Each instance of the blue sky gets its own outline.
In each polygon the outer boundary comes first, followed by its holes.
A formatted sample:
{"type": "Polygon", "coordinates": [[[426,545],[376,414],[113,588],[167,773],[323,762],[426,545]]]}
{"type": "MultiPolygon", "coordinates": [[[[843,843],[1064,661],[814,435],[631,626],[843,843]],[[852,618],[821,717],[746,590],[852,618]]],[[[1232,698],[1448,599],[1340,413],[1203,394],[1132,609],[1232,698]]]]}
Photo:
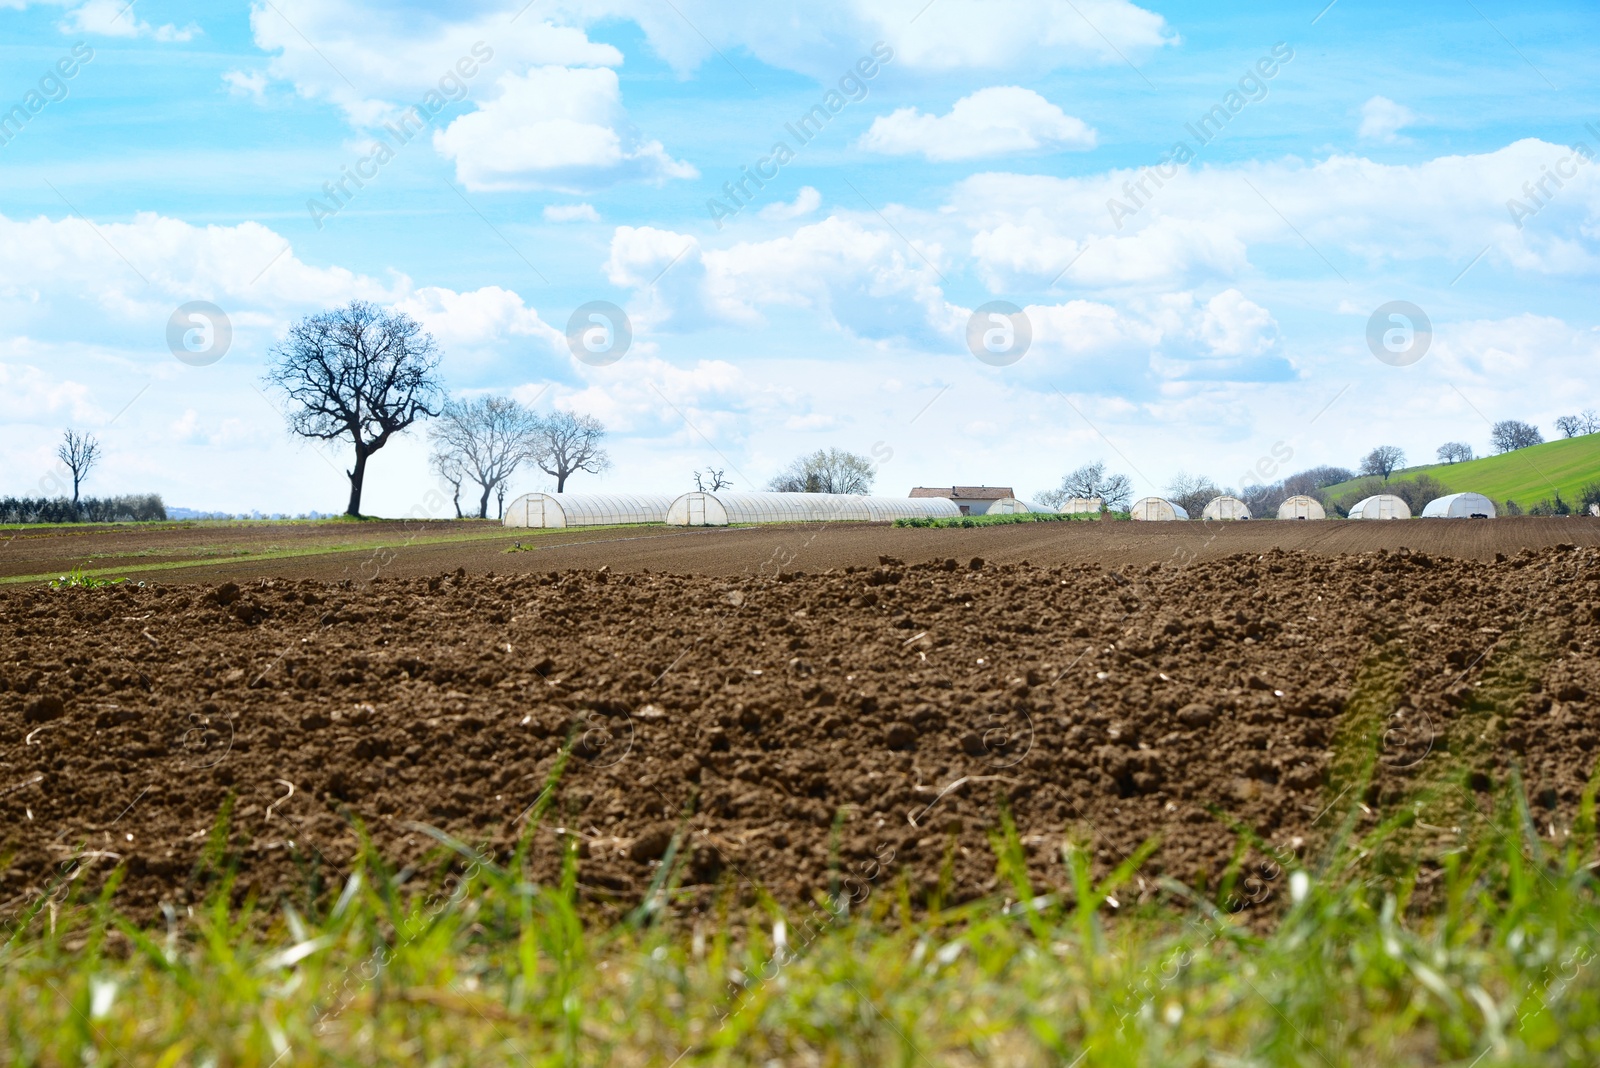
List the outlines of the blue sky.
{"type": "MultiPolygon", "coordinates": [[[[900,494],[913,484],[1002,483],[1033,494],[1083,462],[1103,459],[1152,493],[1182,469],[1234,485],[1264,457],[1293,453],[1276,475],[1323,463],[1351,465],[1374,444],[1399,444],[1418,462],[1451,439],[1488,451],[1489,420],[1521,417],[1544,427],[1595,398],[1600,169],[1572,149],[1600,150],[1593,5],[1415,4],[1136,5],[1116,0],[955,0],[748,5],[632,0],[375,4],[338,0],[200,6],[159,0],[0,0],[0,109],[46,100],[0,149],[0,445],[10,494],[50,490],[61,428],[95,432],[107,447],[89,492],[160,491],[170,504],[230,510],[339,510],[344,456],[290,439],[261,378],[268,350],[297,317],[360,296],[407,310],[441,340],[447,385],[461,395],[490,391],[595,414],[608,425],[615,468],[570,489],[683,490],[694,468],[729,467],[737,488],[756,488],[797,453],[837,445],[879,458],[879,491],[900,494]],[[307,203],[371,151],[376,136],[464,61],[440,111],[336,213],[316,220],[307,203]],[[597,367],[574,359],[564,336],[573,309],[599,299],[627,309],[635,340],[620,362],[597,367]],[[191,300],[222,307],[235,333],[226,356],[207,367],[177,361],[165,342],[168,317],[191,300]],[[1420,306],[1433,325],[1427,354],[1403,367],[1377,360],[1366,339],[1373,311],[1394,300],[1420,306]],[[999,367],[977,360],[966,340],[974,309],[994,300],[1022,308],[1033,338],[1022,358],[999,367]],[[783,140],[794,156],[719,228],[707,203],[783,140]],[[826,125],[804,145],[786,129],[865,62],[873,76],[847,82],[826,125]],[[1203,146],[1186,127],[1216,105],[1228,122],[1203,146]],[[1195,157],[1147,177],[1184,140],[1195,157]]],[[[416,509],[430,483],[421,432],[380,452],[369,473],[368,510],[395,515],[416,509]]],[[[529,470],[514,489],[545,489],[548,478],[529,470]]]]}

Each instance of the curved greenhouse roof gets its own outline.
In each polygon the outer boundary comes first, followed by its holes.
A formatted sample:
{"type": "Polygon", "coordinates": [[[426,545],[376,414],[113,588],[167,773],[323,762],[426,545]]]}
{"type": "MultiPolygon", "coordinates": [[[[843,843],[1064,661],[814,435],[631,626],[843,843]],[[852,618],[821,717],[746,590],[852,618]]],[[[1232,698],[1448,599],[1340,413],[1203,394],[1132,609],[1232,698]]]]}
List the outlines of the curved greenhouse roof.
{"type": "Polygon", "coordinates": [[[1412,516],[1409,507],[1402,498],[1391,494],[1379,494],[1364,499],[1351,508],[1348,519],[1408,519],[1412,516]]]}
{"type": "Polygon", "coordinates": [[[516,498],[506,508],[503,523],[506,527],[551,528],[664,522],[674,499],[672,495],[650,494],[559,494],[529,493],[516,498]]]}
{"type": "Polygon", "coordinates": [[[1063,514],[1097,514],[1101,512],[1104,504],[1103,498],[1095,497],[1072,497],[1063,502],[1057,511],[1063,514]]]}
{"type": "Polygon", "coordinates": [[[984,514],[988,515],[1011,514],[1025,514],[1044,511],[1048,510],[1013,497],[1005,497],[997,500],[991,504],[984,514]]]}
{"type": "Polygon", "coordinates": [[[1146,497],[1135,501],[1130,510],[1131,518],[1137,520],[1160,521],[1189,520],[1188,513],[1182,506],[1160,497],[1146,497]]]}
{"type": "Polygon", "coordinates": [[[902,518],[935,518],[960,517],[960,509],[948,498],[910,498],[867,496],[846,494],[758,492],[746,493],[720,493],[690,492],[671,501],[664,520],[670,525],[689,526],[722,526],[732,524],[849,521],[884,522],[902,518]]]}
{"type": "Polygon", "coordinates": [[[1247,520],[1252,518],[1251,512],[1245,502],[1236,497],[1228,495],[1221,495],[1212,499],[1203,509],[1202,518],[1206,520],[1247,520]]]}
{"type": "Polygon", "coordinates": [[[1302,519],[1321,520],[1326,519],[1326,512],[1322,504],[1315,498],[1308,495],[1294,495],[1285,500],[1278,506],[1278,516],[1279,520],[1290,519],[1302,519]]]}
{"type": "Polygon", "coordinates": [[[1459,492],[1440,497],[1428,503],[1422,513],[1422,517],[1439,518],[1495,518],[1497,514],[1495,506],[1491,499],[1484,495],[1473,492],[1459,492]]]}

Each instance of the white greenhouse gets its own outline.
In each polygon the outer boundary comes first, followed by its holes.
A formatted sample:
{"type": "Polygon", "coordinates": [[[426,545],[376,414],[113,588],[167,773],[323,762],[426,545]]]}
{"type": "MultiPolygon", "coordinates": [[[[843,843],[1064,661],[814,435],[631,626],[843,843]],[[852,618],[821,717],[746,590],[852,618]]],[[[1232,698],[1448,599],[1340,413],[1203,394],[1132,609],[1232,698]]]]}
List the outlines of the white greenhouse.
{"type": "Polygon", "coordinates": [[[721,493],[689,492],[671,501],[665,520],[671,526],[723,526],[734,524],[849,521],[886,522],[901,518],[950,518],[962,515],[959,507],[947,498],[906,498],[839,494],[767,492],[721,493]]]}
{"type": "Polygon", "coordinates": [[[998,499],[991,504],[984,514],[988,515],[1011,514],[1026,514],[1049,510],[1013,497],[998,499]]]}
{"type": "Polygon", "coordinates": [[[663,523],[674,500],[672,495],[650,494],[560,494],[529,493],[518,497],[506,507],[503,524],[508,527],[546,528],[653,523],[663,523]]]}
{"type": "Polygon", "coordinates": [[[1236,497],[1226,495],[1222,495],[1212,499],[1203,509],[1202,518],[1206,520],[1248,520],[1252,518],[1251,512],[1245,502],[1236,497]]]}
{"type": "Polygon", "coordinates": [[[1322,504],[1316,498],[1306,495],[1296,495],[1288,498],[1279,505],[1277,517],[1281,520],[1291,519],[1304,520],[1326,520],[1326,513],[1322,504]]]}
{"type": "Polygon", "coordinates": [[[1098,514],[1103,510],[1104,502],[1102,498],[1071,497],[1067,499],[1058,510],[1062,514],[1098,514]]]}
{"type": "Polygon", "coordinates": [[[1182,506],[1160,497],[1146,497],[1135,501],[1130,510],[1131,518],[1135,520],[1162,521],[1189,520],[1188,513],[1182,506]]]}
{"type": "Polygon", "coordinates": [[[1411,518],[1411,512],[1405,501],[1396,495],[1388,494],[1380,494],[1363,499],[1350,509],[1348,519],[1382,519],[1386,520],[1411,518]]]}
{"type": "Polygon", "coordinates": [[[1495,518],[1497,514],[1494,504],[1487,496],[1473,492],[1460,492],[1437,498],[1426,505],[1422,513],[1424,518],[1495,518]]]}

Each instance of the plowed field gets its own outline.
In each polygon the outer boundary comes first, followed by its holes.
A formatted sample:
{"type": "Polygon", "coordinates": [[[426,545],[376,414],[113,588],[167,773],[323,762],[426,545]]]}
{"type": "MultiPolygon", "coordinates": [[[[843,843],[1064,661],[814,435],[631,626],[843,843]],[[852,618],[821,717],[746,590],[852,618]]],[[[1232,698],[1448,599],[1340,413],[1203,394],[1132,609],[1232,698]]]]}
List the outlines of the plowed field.
{"type": "MultiPolygon", "coordinates": [[[[1600,550],[1568,544],[1471,560],[1418,550],[1427,537],[1508,538],[1521,529],[1590,534],[1582,520],[1532,526],[1466,523],[1241,525],[1220,537],[1376,537],[1401,530],[1412,547],[1348,554],[1282,551],[1155,553],[1161,563],[1056,562],[1048,549],[1136,525],[1060,524],[967,531],[858,529],[908,556],[816,569],[803,553],[745,563],[735,578],[638,571],[529,568],[543,553],[500,555],[518,574],[451,573],[336,584],[287,578],[56,590],[21,584],[0,589],[0,901],[9,911],[65,878],[94,885],[119,861],[129,870],[119,899],[138,911],[202,893],[202,852],[225,804],[242,893],[303,895],[308,877],[335,880],[358,848],[358,826],[388,859],[412,862],[437,846],[426,825],[493,852],[510,848],[567,743],[573,747],[535,850],[544,875],[553,875],[563,835],[580,840],[580,884],[593,903],[637,902],[679,833],[686,908],[728,884],[795,903],[844,880],[861,886],[907,878],[911,895],[965,899],[997,890],[991,835],[1009,811],[1039,885],[1059,886],[1065,839],[1087,840],[1104,870],[1154,840],[1146,872],[1214,886],[1247,833],[1260,900],[1276,894],[1274,858],[1315,848],[1347,814],[1372,821],[1425,794],[1440,812],[1420,825],[1442,850],[1473,834],[1474,795],[1520,767],[1541,828],[1568,825],[1595,760],[1600,550]],[[1032,563],[955,558],[954,544],[988,544],[1032,563]]],[[[769,549],[796,532],[698,533],[726,545],[761,533],[769,549]]],[[[1122,537],[1175,537],[1137,528],[1122,537]]]]}

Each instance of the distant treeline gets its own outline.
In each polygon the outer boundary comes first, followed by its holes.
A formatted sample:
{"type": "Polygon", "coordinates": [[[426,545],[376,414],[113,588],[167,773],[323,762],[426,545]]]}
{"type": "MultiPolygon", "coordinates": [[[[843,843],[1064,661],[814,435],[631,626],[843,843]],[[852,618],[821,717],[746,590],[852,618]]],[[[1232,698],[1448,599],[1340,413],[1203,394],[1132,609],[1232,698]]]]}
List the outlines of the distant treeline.
{"type": "Polygon", "coordinates": [[[0,497],[0,522],[9,524],[144,521],[168,519],[165,507],[160,495],[149,494],[99,498],[84,498],[75,503],[64,497],[52,499],[0,497]]]}

